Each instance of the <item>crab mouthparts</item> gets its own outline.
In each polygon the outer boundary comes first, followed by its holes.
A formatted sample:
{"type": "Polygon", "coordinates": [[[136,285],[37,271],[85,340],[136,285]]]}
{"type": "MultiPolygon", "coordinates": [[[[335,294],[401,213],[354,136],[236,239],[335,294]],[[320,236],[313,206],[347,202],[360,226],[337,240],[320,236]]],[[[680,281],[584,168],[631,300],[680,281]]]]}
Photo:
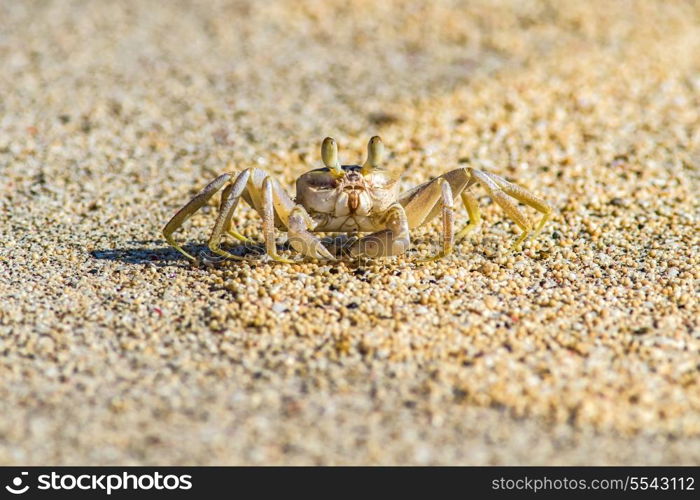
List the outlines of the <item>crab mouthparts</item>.
{"type": "Polygon", "coordinates": [[[348,194],[348,208],[351,213],[355,213],[358,208],[360,203],[360,199],[359,192],[355,190],[351,190],[348,194]]]}

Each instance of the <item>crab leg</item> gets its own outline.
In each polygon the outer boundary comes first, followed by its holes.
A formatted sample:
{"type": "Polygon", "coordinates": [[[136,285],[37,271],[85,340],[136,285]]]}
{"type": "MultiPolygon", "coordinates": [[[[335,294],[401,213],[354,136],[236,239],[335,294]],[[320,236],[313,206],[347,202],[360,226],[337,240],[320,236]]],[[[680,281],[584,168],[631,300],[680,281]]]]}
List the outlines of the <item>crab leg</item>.
{"type": "Polygon", "coordinates": [[[240,234],[231,231],[231,221],[233,213],[246,186],[250,177],[250,169],[245,169],[236,179],[233,183],[226,187],[222,194],[222,198],[220,206],[220,210],[210,237],[208,242],[208,246],[211,251],[224,257],[233,259],[242,260],[242,257],[234,255],[220,248],[221,237],[223,232],[226,231],[235,236],[240,234]]]}
{"type": "Polygon", "coordinates": [[[544,225],[549,219],[552,213],[552,207],[542,199],[536,196],[519,186],[514,184],[499,176],[494,174],[483,172],[487,175],[507,194],[517,199],[522,203],[531,207],[543,214],[533,233],[533,237],[540,233],[544,225]]]}
{"type": "Polygon", "coordinates": [[[288,223],[289,213],[294,204],[281,186],[263,170],[256,168],[251,168],[243,171],[230,187],[225,188],[222,198],[221,209],[209,241],[209,247],[211,251],[225,257],[241,260],[241,257],[236,256],[220,248],[221,235],[224,231],[239,239],[247,239],[231,229],[231,221],[233,213],[241,196],[255,210],[263,217],[263,225],[266,247],[266,251],[273,259],[285,262],[291,262],[279,256],[276,251],[274,232],[275,225],[285,228],[288,223]]]}
{"type": "MultiPolygon", "coordinates": [[[[253,241],[233,229],[232,217],[229,218],[225,226],[226,227],[225,232],[236,239],[245,243],[253,241]]],[[[231,192],[234,187],[233,184],[229,184],[222,192],[220,205],[219,210],[220,213],[224,211],[225,207],[224,208],[225,201],[230,196],[231,192]]],[[[231,211],[231,216],[232,216],[235,206],[231,211]]]]}
{"type": "Polygon", "coordinates": [[[419,227],[437,215],[438,211],[442,211],[442,248],[440,252],[427,260],[436,260],[451,253],[454,242],[454,210],[453,191],[455,186],[460,192],[467,183],[467,179],[458,177],[459,171],[453,171],[420,186],[411,192],[409,196],[403,196],[401,200],[406,212],[410,227],[419,227]],[[453,188],[451,181],[455,184],[453,188]]]}
{"type": "Polygon", "coordinates": [[[474,182],[464,169],[457,169],[447,172],[439,177],[415,187],[401,194],[399,198],[399,203],[405,207],[410,229],[416,228],[432,220],[441,210],[441,204],[437,202],[441,199],[442,190],[437,188],[443,180],[449,184],[453,198],[458,196],[474,182]]]}
{"type": "Polygon", "coordinates": [[[279,217],[285,225],[288,224],[290,211],[285,205],[284,201],[291,201],[278,183],[268,176],[262,181],[262,210],[261,215],[263,219],[263,230],[266,249],[266,253],[275,261],[286,263],[294,263],[294,261],[282,257],[277,253],[275,233],[275,211],[277,211],[279,217]]]}
{"type": "Polygon", "coordinates": [[[532,230],[530,223],[507,194],[499,186],[491,176],[479,170],[470,169],[472,175],[486,190],[491,197],[505,212],[507,216],[521,228],[522,232],[520,236],[512,246],[518,252],[521,248],[522,243],[528,236],[532,230]]]}
{"type": "Polygon", "coordinates": [[[454,240],[458,241],[462,240],[466,235],[478,225],[481,219],[478,203],[477,199],[468,191],[466,190],[461,193],[461,198],[469,216],[469,221],[467,225],[457,233],[454,240]]]}
{"type": "Polygon", "coordinates": [[[167,242],[189,259],[196,262],[196,258],[184,250],[173,238],[172,234],[198,210],[207,203],[212,196],[231,178],[231,174],[223,174],[212,181],[196,195],[172,217],[163,230],[163,234],[167,242]]]}
{"type": "Polygon", "coordinates": [[[400,195],[400,202],[407,210],[409,225],[412,229],[427,223],[437,216],[441,209],[440,192],[436,188],[435,183],[442,179],[449,183],[453,197],[460,196],[469,215],[469,223],[456,234],[454,241],[459,241],[478,225],[481,219],[477,202],[474,196],[469,192],[469,188],[477,182],[465,167],[450,171],[435,179],[420,185],[400,195]]]}
{"type": "Polygon", "coordinates": [[[451,253],[454,245],[454,204],[452,191],[449,182],[443,179],[439,179],[438,183],[440,184],[441,190],[442,212],[442,224],[443,228],[442,243],[442,250],[429,260],[437,260],[451,253]]]}
{"type": "Polygon", "coordinates": [[[355,258],[362,256],[373,258],[390,256],[402,254],[406,252],[410,245],[410,240],[409,225],[406,213],[403,206],[399,203],[395,203],[386,210],[383,221],[382,221],[386,228],[361,238],[353,243],[350,247],[349,251],[351,256],[355,258]]]}
{"type": "Polygon", "coordinates": [[[335,258],[325,247],[319,238],[313,235],[310,231],[314,229],[316,223],[308,214],[302,205],[297,204],[292,210],[289,216],[288,241],[293,248],[300,253],[305,256],[317,259],[322,259],[335,260],[335,258]]]}
{"type": "Polygon", "coordinates": [[[440,199],[434,202],[442,206],[442,250],[432,257],[425,260],[429,261],[435,261],[451,253],[454,245],[454,214],[453,216],[454,204],[452,190],[448,181],[443,178],[439,178],[427,188],[434,190],[439,187],[440,199]]]}
{"type": "MultiPolygon", "coordinates": [[[[441,179],[447,181],[451,188],[453,196],[460,195],[469,215],[469,223],[457,233],[455,240],[459,241],[475,228],[481,219],[480,213],[476,198],[469,192],[469,188],[477,182],[483,186],[492,198],[523,231],[512,247],[519,251],[523,242],[528,236],[538,234],[551,216],[552,209],[545,201],[522,188],[497,175],[470,168],[461,168],[446,173],[434,180],[416,187],[401,195],[400,202],[406,209],[410,227],[414,228],[429,222],[437,215],[442,205],[435,183],[441,179]],[[526,218],[513,201],[511,197],[535,209],[543,214],[534,231],[526,218]]],[[[446,248],[443,244],[443,255],[446,248]]]]}

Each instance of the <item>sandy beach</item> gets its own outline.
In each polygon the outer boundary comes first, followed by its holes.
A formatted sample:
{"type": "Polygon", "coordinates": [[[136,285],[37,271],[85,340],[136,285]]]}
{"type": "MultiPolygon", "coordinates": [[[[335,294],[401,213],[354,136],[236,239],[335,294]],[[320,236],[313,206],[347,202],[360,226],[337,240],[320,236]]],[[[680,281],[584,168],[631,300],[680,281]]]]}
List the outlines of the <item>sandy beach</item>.
{"type": "MultiPolygon", "coordinates": [[[[700,4],[680,1],[324,1],[31,1],[0,4],[0,464],[112,465],[315,464],[699,464],[700,453],[700,4]],[[439,221],[413,232],[411,249],[405,256],[357,263],[303,260],[279,240],[283,256],[300,260],[289,266],[264,259],[260,216],[242,203],[234,217],[234,228],[257,243],[246,247],[230,238],[223,247],[250,259],[215,263],[205,245],[217,214],[218,195],[175,235],[201,262],[193,265],[164,241],[161,230],[173,213],[217,175],[256,166],[265,169],[292,192],[297,176],[321,165],[320,144],[326,135],[337,139],[342,163],[363,162],[368,138],[381,134],[391,171],[401,175],[406,189],[453,169],[470,166],[496,173],[545,198],[556,210],[541,234],[516,253],[510,248],[518,229],[477,185],[483,223],[445,259],[419,263],[439,249],[439,221]]],[[[458,204],[456,227],[468,223],[467,211],[458,204]]]]}

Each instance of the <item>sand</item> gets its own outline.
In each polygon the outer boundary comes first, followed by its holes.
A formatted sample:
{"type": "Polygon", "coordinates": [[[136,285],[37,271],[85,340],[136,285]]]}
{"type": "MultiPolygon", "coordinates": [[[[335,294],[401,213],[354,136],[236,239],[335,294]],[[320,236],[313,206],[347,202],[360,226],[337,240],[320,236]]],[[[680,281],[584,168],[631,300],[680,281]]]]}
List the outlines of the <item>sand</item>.
{"type": "MultiPolygon", "coordinates": [[[[700,460],[700,246],[698,184],[700,157],[700,8],[691,2],[456,2],[218,2],[56,1],[2,2],[0,11],[0,464],[697,464],[700,460]],[[414,232],[411,252],[399,258],[361,262],[276,264],[231,241],[224,248],[249,255],[251,261],[191,264],[164,242],[160,230],[174,212],[216,175],[259,165],[290,188],[299,174],[320,165],[319,143],[327,134],[337,139],[343,162],[362,162],[367,139],[380,133],[387,147],[388,165],[409,187],[454,168],[470,166],[500,174],[544,197],[556,208],[552,222],[519,253],[509,249],[517,229],[479,187],[484,223],[447,258],[430,264],[417,262],[439,248],[438,221],[414,232]]],[[[203,257],[216,210],[213,202],[176,234],[189,250],[203,257]]],[[[238,231],[261,243],[261,218],[242,206],[233,218],[238,231]]],[[[467,223],[466,210],[458,208],[457,227],[467,223]]]]}

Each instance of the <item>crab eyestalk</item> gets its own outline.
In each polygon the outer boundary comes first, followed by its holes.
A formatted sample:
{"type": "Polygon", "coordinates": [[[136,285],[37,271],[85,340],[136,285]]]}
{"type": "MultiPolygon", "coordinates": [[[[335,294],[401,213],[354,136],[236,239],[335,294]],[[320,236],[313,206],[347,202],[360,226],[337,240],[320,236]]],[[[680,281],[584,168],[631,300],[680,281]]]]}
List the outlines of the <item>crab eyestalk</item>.
{"type": "Polygon", "coordinates": [[[384,147],[380,137],[378,136],[373,136],[368,143],[368,153],[367,158],[362,167],[362,172],[367,173],[375,169],[381,168],[381,163],[383,159],[384,151],[384,147]]]}
{"type": "Polygon", "coordinates": [[[343,171],[338,160],[338,148],[334,138],[326,137],[323,141],[321,150],[323,163],[333,173],[338,176],[343,176],[343,171]]]}

